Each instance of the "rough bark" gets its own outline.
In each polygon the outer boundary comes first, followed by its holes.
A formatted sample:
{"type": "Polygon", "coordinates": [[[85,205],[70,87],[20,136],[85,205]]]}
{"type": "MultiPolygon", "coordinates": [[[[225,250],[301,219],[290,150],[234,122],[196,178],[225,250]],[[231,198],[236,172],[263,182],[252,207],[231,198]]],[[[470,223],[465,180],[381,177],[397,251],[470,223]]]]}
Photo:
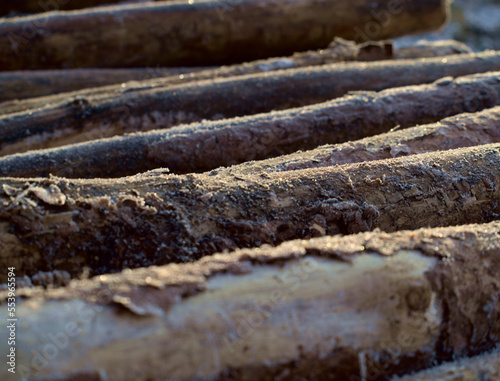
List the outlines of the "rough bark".
{"type": "Polygon", "coordinates": [[[382,90],[386,88],[426,83],[448,76],[456,76],[500,70],[500,52],[486,52],[478,54],[453,56],[441,58],[393,61],[381,61],[366,63],[353,62],[279,71],[273,73],[257,74],[210,81],[195,82],[183,85],[153,88],[149,86],[130,89],[118,97],[103,100],[98,97],[75,97],[58,104],[0,117],[0,153],[4,155],[34,149],[52,147],[132,132],[163,128],[182,123],[189,123],[206,119],[215,119],[254,114],[322,102],[342,95],[353,90],[382,90]]]}
{"type": "Polygon", "coordinates": [[[365,92],[359,95],[352,95],[322,104],[267,114],[177,127],[167,130],[133,134],[52,149],[32,151],[0,158],[0,176],[31,177],[54,175],[73,178],[118,177],[131,175],[161,167],[167,168],[174,173],[199,172],[252,160],[258,160],[311,148],[330,143],[351,142],[338,147],[327,147],[317,151],[297,154],[291,157],[283,156],[267,162],[254,162],[233,169],[249,174],[286,168],[300,168],[315,167],[367,160],[383,159],[407,154],[496,142],[500,141],[498,125],[500,115],[497,108],[477,115],[466,115],[435,125],[426,125],[408,132],[402,131],[358,142],[354,140],[388,131],[394,127],[403,128],[438,120],[446,116],[466,111],[472,112],[500,104],[500,72],[458,78],[454,81],[446,78],[433,84],[390,89],[377,93],[365,92]]]}
{"type": "Polygon", "coordinates": [[[500,349],[470,358],[464,358],[425,370],[412,375],[405,376],[392,379],[392,381],[425,381],[429,380],[452,381],[458,381],[462,380],[475,381],[496,380],[500,372],[500,349]]]}
{"type": "Polygon", "coordinates": [[[115,67],[208,65],[241,62],[268,57],[289,55],[293,52],[324,48],[336,37],[364,40],[378,40],[437,29],[447,22],[449,7],[449,0],[428,0],[422,1],[402,0],[395,4],[389,1],[353,0],[348,3],[342,0],[299,0],[287,1],[247,0],[223,1],[216,0],[190,3],[162,3],[113,7],[106,7],[70,12],[60,12],[6,20],[0,24],[0,70],[22,70],[77,67],[115,67]]]}
{"type": "Polygon", "coordinates": [[[378,228],[389,231],[456,224],[489,222],[497,218],[500,212],[500,144],[366,163],[247,176],[239,175],[232,177],[205,174],[165,175],[160,172],[149,172],[142,175],[114,180],[22,179],[3,179],[0,201],[0,266],[15,266],[17,276],[32,275],[39,271],[61,270],[76,275],[87,265],[94,274],[101,274],[125,268],[194,260],[202,256],[237,247],[255,247],[264,243],[275,244],[292,239],[322,235],[347,234],[378,228]]]}
{"type": "Polygon", "coordinates": [[[6,72],[0,75],[0,90],[4,90],[0,95],[0,101],[16,98],[29,98],[81,89],[81,90],[56,96],[29,99],[22,102],[16,101],[0,104],[0,113],[18,112],[30,108],[42,107],[49,103],[59,102],[74,96],[86,97],[104,94],[109,98],[123,93],[128,87],[139,84],[122,84],[129,80],[143,80],[148,78],[165,77],[160,81],[144,81],[140,86],[161,86],[185,84],[190,82],[267,72],[286,69],[321,65],[338,62],[349,61],[372,61],[393,58],[392,43],[386,42],[356,44],[350,41],[337,38],[326,48],[321,50],[295,53],[291,56],[271,58],[227,66],[211,68],[202,68],[120,69],[84,69],[39,71],[6,72]],[[118,83],[121,85],[94,88],[101,85],[118,83]]]}
{"type": "MultiPolygon", "coordinates": [[[[497,343],[500,332],[500,308],[496,296],[500,283],[497,275],[500,270],[500,223],[401,232],[390,234],[380,232],[341,237],[325,237],[308,241],[287,242],[276,248],[266,247],[208,257],[195,263],[145,268],[73,282],[67,288],[19,290],[16,314],[22,326],[16,346],[18,369],[37,380],[164,380],[167,374],[169,380],[352,380],[387,380],[391,376],[419,370],[441,361],[487,351],[497,343]],[[62,343],[64,350],[57,351],[56,343],[62,343]]],[[[8,311],[1,309],[0,316],[6,321],[8,311]]],[[[3,345],[0,353],[5,357],[7,348],[3,345]]]]}
{"type": "MultiPolygon", "coordinates": [[[[466,113],[444,119],[436,123],[423,125],[401,130],[392,131],[356,141],[351,141],[341,144],[321,146],[317,149],[285,155],[265,160],[248,162],[226,168],[217,169],[218,175],[254,174],[331,166],[386,159],[430,152],[440,151],[500,142],[500,106],[475,113],[466,113]]],[[[34,172],[28,176],[34,176],[34,172]]]]}

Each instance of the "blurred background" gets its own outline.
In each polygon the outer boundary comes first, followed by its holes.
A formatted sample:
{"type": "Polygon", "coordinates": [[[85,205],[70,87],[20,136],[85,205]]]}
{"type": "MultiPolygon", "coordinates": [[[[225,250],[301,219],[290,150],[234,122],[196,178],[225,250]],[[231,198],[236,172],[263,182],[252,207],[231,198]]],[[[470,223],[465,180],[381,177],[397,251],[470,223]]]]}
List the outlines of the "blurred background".
{"type": "Polygon", "coordinates": [[[406,46],[414,43],[420,40],[431,40],[454,39],[464,42],[474,50],[479,51],[487,49],[500,50],[500,8],[500,0],[455,0],[452,4],[452,18],[450,24],[438,33],[428,33],[420,35],[401,38],[395,41],[397,47],[406,46]]]}

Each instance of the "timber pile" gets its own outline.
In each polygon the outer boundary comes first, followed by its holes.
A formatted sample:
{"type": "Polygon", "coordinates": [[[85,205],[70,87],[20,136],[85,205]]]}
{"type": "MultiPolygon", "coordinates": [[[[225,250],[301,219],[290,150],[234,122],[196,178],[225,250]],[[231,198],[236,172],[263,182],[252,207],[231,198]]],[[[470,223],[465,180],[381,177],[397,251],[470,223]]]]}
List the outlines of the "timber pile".
{"type": "MultiPolygon", "coordinates": [[[[111,0],[23,1],[0,5],[0,41],[0,202],[0,267],[15,268],[17,305],[16,375],[0,370],[0,379],[53,380],[359,380],[494,379],[499,371],[500,322],[500,51],[474,52],[454,40],[420,44],[397,50],[387,38],[437,29],[448,20],[448,0],[401,1],[266,1],[262,0],[125,3],[111,0]]],[[[7,273],[0,274],[0,317],[7,319],[7,273]]],[[[3,358],[10,354],[0,345],[3,358]]]]}

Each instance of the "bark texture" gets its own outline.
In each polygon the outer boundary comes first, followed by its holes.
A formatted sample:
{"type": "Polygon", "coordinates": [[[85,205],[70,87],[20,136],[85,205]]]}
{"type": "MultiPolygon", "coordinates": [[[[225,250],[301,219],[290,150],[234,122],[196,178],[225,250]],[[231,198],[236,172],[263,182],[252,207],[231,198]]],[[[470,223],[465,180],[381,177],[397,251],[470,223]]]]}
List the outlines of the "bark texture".
{"type": "Polygon", "coordinates": [[[500,144],[484,146],[367,163],[248,176],[238,175],[231,177],[213,174],[165,175],[158,171],[116,180],[20,179],[3,179],[0,200],[0,266],[15,266],[17,276],[32,275],[39,271],[61,270],[76,275],[87,265],[93,274],[103,274],[131,267],[190,261],[215,252],[238,247],[253,247],[268,243],[274,245],[290,239],[315,237],[319,235],[350,234],[377,228],[387,231],[459,224],[488,222],[498,218],[500,211],[500,144]]]}
{"type": "Polygon", "coordinates": [[[444,119],[436,123],[417,126],[403,130],[398,130],[354,141],[333,145],[325,145],[312,150],[284,155],[265,160],[248,162],[226,168],[219,168],[216,172],[220,175],[227,175],[267,173],[311,168],[315,168],[394,158],[429,152],[440,151],[500,142],[500,106],[477,113],[467,113],[444,119]]]}
{"type": "Polygon", "coordinates": [[[458,76],[500,70],[500,52],[486,52],[477,54],[424,59],[393,61],[381,61],[366,63],[353,62],[279,71],[274,73],[256,74],[212,81],[193,82],[185,85],[157,87],[148,86],[131,88],[120,96],[109,99],[97,97],[74,97],[57,104],[50,104],[46,107],[0,116],[0,154],[10,154],[31,149],[47,148],[139,131],[149,130],[208,119],[217,119],[254,114],[323,102],[355,90],[371,90],[378,91],[393,87],[428,83],[447,76],[458,76]]]}
{"type": "MultiPolygon", "coordinates": [[[[18,290],[17,314],[25,327],[17,342],[18,367],[37,380],[164,380],[167,373],[170,380],[288,380],[309,379],[341,381],[378,379],[385,380],[394,375],[415,371],[458,356],[476,354],[494,347],[500,334],[500,308],[496,295],[500,282],[497,276],[500,270],[500,223],[401,232],[390,234],[380,232],[288,242],[276,248],[266,247],[207,257],[195,263],[146,268],[72,282],[67,288],[18,290]],[[41,367],[34,356],[45,356],[45,346],[65,342],[66,346],[41,367]]],[[[1,317],[7,319],[6,312],[0,310],[1,317]]],[[[0,353],[5,356],[7,349],[3,346],[0,353]]]]}
{"type": "Polygon", "coordinates": [[[289,1],[245,0],[229,1],[215,0],[190,3],[153,3],[115,7],[106,7],[70,12],[59,12],[5,20],[0,25],[0,70],[23,70],[80,67],[115,67],[207,65],[241,62],[268,57],[289,55],[293,52],[324,48],[336,37],[363,40],[379,40],[438,29],[447,22],[449,10],[449,0],[402,0],[395,5],[392,1],[353,0],[348,3],[342,0],[297,0],[289,1]]]}
{"type": "Polygon", "coordinates": [[[247,173],[262,172],[264,167],[272,171],[271,167],[307,168],[345,163],[387,158],[421,152],[498,142],[499,113],[497,109],[474,115],[466,115],[449,121],[448,129],[443,125],[422,126],[409,132],[397,132],[392,139],[385,135],[362,142],[351,142],[357,139],[385,132],[395,127],[404,128],[418,124],[423,124],[465,111],[472,112],[500,104],[500,72],[470,76],[457,79],[445,78],[433,84],[390,89],[377,93],[364,92],[321,104],[248,117],[201,123],[144,133],[133,134],[52,149],[32,151],[0,158],[0,176],[31,177],[54,175],[73,178],[118,177],[131,175],[161,167],[167,168],[174,173],[200,172],[252,160],[258,160],[312,148],[325,144],[351,141],[343,146],[323,149],[318,152],[300,153],[291,157],[280,157],[268,162],[251,162],[235,170],[247,173]]]}

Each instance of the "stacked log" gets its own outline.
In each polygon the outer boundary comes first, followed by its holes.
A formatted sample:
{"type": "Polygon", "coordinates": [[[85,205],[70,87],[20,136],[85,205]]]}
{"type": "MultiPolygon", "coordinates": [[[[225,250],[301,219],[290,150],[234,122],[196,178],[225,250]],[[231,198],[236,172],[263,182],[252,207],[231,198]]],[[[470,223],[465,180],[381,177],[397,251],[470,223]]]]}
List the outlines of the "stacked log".
{"type": "Polygon", "coordinates": [[[261,0],[125,3],[91,0],[44,2],[24,0],[0,5],[0,42],[0,137],[0,267],[0,316],[16,328],[7,336],[0,331],[0,352],[10,368],[0,367],[0,378],[35,381],[118,380],[409,380],[470,378],[483,381],[498,374],[500,249],[500,51],[474,52],[454,40],[397,48],[387,38],[439,28],[448,19],[449,0],[265,1],[261,0]]]}
{"type": "Polygon", "coordinates": [[[312,1],[290,1],[244,0],[236,1],[214,0],[194,2],[163,2],[113,7],[90,8],[72,12],[57,12],[5,20],[0,25],[0,70],[17,70],[50,69],[77,67],[115,67],[209,65],[239,62],[269,57],[285,56],[297,51],[325,48],[335,37],[363,40],[379,40],[433,30],[440,27],[447,21],[449,9],[448,0],[428,0],[416,2],[411,0],[379,3],[369,0],[354,0],[348,3],[342,0],[312,1]]]}

